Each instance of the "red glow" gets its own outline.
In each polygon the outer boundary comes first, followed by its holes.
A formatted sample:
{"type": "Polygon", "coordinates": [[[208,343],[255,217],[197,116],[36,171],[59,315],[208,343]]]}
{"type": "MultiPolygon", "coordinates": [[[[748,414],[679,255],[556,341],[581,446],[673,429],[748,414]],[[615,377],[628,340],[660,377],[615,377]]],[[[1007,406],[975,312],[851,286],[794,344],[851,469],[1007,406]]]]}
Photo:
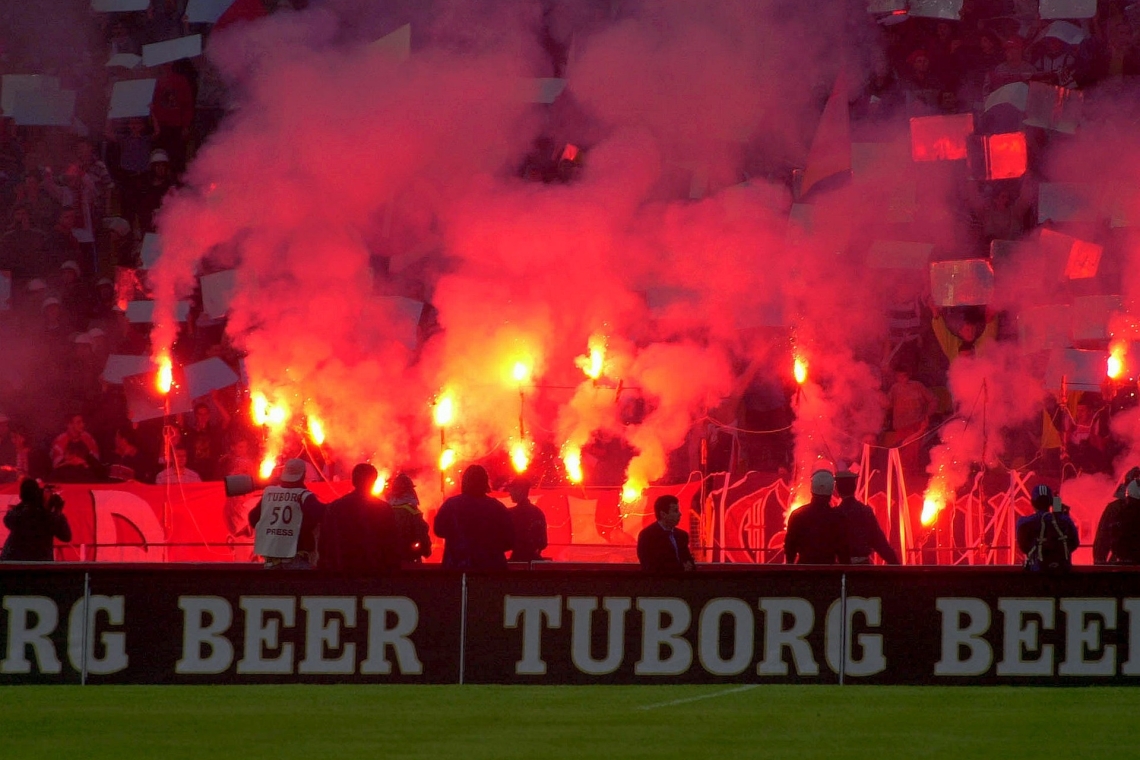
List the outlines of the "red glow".
{"type": "Polygon", "coordinates": [[[985,149],[987,169],[987,178],[992,180],[1015,178],[1023,176],[1027,169],[1027,153],[1025,135],[1020,132],[990,135],[985,138],[985,149]]]}
{"type": "Polygon", "coordinates": [[[942,116],[918,117],[910,119],[912,157],[914,161],[939,161],[962,160],[967,158],[967,138],[974,130],[972,113],[942,116]]]}

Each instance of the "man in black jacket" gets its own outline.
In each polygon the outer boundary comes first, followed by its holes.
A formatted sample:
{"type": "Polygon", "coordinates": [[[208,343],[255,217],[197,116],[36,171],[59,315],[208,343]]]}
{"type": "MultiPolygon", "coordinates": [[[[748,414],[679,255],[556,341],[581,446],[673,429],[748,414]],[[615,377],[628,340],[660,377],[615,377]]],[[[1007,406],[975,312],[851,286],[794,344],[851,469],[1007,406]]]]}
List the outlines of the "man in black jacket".
{"type": "Polygon", "coordinates": [[[445,541],[442,563],[444,568],[467,571],[487,571],[508,569],[505,553],[511,549],[514,540],[512,523],[507,508],[499,501],[489,496],[490,489],[488,473],[481,465],[470,465],[463,473],[461,481],[461,493],[444,501],[436,515],[434,522],[434,533],[445,541]]]}
{"type": "Polygon", "coordinates": [[[318,569],[322,571],[368,575],[382,574],[398,568],[400,560],[397,544],[398,536],[393,509],[385,502],[371,494],[378,477],[377,469],[370,464],[362,463],[355,466],[352,472],[353,491],[329,504],[326,508],[321,522],[318,540],[318,569]]]}
{"type": "Polygon", "coordinates": [[[511,516],[514,533],[514,544],[509,559],[513,562],[529,562],[543,559],[541,553],[548,543],[546,518],[542,510],[529,500],[530,482],[522,477],[509,483],[507,490],[515,506],[508,510],[511,516]]]}
{"type": "Polygon", "coordinates": [[[0,553],[0,561],[25,562],[49,562],[54,560],[53,537],[65,543],[71,540],[72,534],[67,518],[62,513],[64,502],[58,494],[46,495],[35,480],[25,479],[20,486],[20,503],[10,508],[2,520],[10,533],[0,553]]]}
{"type": "Polygon", "coordinates": [[[809,503],[798,508],[789,516],[785,538],[785,556],[787,564],[845,564],[851,561],[844,518],[829,506],[834,488],[834,476],[828,470],[818,470],[811,475],[811,499],[809,503]]]}
{"type": "Polygon", "coordinates": [[[835,475],[835,492],[842,499],[835,511],[844,518],[851,564],[870,564],[872,551],[876,553],[888,564],[899,565],[899,559],[883,531],[872,509],[855,498],[858,476],[848,471],[841,471],[835,475]]]}
{"type": "Polygon", "coordinates": [[[654,504],[654,510],[657,521],[640,532],[637,543],[637,553],[642,569],[654,573],[677,573],[694,570],[694,561],[690,550],[688,533],[677,528],[681,518],[679,500],[674,495],[664,495],[657,498],[654,504]]]}

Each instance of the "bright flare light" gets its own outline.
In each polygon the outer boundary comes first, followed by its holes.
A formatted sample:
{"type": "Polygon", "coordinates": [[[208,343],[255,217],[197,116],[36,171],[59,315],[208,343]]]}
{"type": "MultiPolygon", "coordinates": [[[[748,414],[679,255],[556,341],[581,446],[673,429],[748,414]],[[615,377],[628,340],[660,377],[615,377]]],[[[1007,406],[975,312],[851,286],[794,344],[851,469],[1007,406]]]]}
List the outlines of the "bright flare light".
{"type": "Polygon", "coordinates": [[[643,488],[631,482],[627,482],[622,489],[622,502],[627,503],[631,503],[640,499],[642,494],[643,488]]]}
{"type": "Polygon", "coordinates": [[[309,433],[313,441],[319,446],[324,444],[326,437],[323,426],[319,420],[314,417],[309,417],[308,424],[309,433]]]}
{"type": "Polygon", "coordinates": [[[257,425],[262,426],[267,425],[270,405],[264,394],[260,392],[253,392],[251,399],[251,411],[253,420],[257,425]]]}
{"type": "Polygon", "coordinates": [[[929,527],[934,524],[939,514],[945,506],[945,496],[938,490],[933,489],[927,491],[924,495],[923,507],[920,517],[921,524],[925,527],[929,527]]]}
{"type": "Polygon", "coordinates": [[[525,443],[520,442],[513,445],[511,449],[510,456],[511,462],[514,469],[517,473],[522,473],[526,471],[529,465],[529,454],[525,443]]]}
{"type": "Polygon", "coordinates": [[[1116,380],[1122,377],[1124,373],[1124,358],[1125,350],[1123,344],[1118,344],[1110,348],[1110,355],[1107,360],[1106,373],[1109,379],[1116,380]]]}
{"type": "Polygon", "coordinates": [[[159,360],[159,365],[156,380],[157,389],[164,395],[169,394],[173,384],[173,370],[171,358],[167,355],[163,355],[159,360]]]}
{"type": "Polygon", "coordinates": [[[457,453],[452,449],[447,447],[441,454],[439,460],[439,468],[441,471],[445,471],[451,468],[455,463],[457,459],[457,453]]]}
{"type": "Polygon", "coordinates": [[[390,476],[389,472],[384,470],[379,470],[377,479],[371,490],[372,497],[380,497],[385,489],[390,476]]]}
{"type": "Polygon", "coordinates": [[[797,356],[794,360],[793,372],[796,383],[801,385],[806,382],[808,374],[808,368],[806,362],[801,358],[797,356]]]}
{"type": "Polygon", "coordinates": [[[531,370],[529,365],[523,361],[517,361],[514,365],[512,371],[512,376],[515,381],[519,383],[524,383],[529,379],[531,370]]]}
{"type": "Polygon", "coordinates": [[[435,424],[440,427],[445,427],[454,420],[455,412],[454,402],[451,396],[445,395],[437,400],[433,412],[433,416],[435,424]]]}
{"type": "Polygon", "coordinates": [[[568,480],[572,483],[577,484],[582,482],[583,478],[583,473],[581,463],[581,453],[579,448],[571,448],[564,453],[563,460],[568,480]]]}
{"type": "Polygon", "coordinates": [[[260,464],[259,473],[262,480],[268,480],[272,475],[276,467],[276,455],[267,455],[260,464]]]}
{"type": "Polygon", "coordinates": [[[594,335],[588,340],[589,351],[588,355],[579,356],[575,360],[575,365],[582,369],[586,376],[593,380],[597,380],[603,375],[606,346],[606,340],[604,336],[594,335]]]}

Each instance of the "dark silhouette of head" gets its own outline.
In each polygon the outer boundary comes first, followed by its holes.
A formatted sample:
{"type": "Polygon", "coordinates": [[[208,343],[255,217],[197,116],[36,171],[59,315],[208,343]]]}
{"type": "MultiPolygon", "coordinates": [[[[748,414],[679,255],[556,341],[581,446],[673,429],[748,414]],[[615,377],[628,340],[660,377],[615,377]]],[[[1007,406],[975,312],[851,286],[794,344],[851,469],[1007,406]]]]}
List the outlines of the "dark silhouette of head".
{"type": "Polygon", "coordinates": [[[490,491],[489,477],[487,471],[481,465],[472,465],[464,470],[461,481],[461,491],[464,495],[475,496],[486,496],[490,491]]]}
{"type": "Polygon", "coordinates": [[[353,469],[351,475],[351,479],[354,489],[359,492],[369,494],[378,477],[378,471],[374,466],[368,463],[359,463],[353,469]]]}
{"type": "Polygon", "coordinates": [[[836,475],[835,482],[835,492],[841,498],[849,498],[855,496],[858,481],[858,477],[853,473],[845,472],[841,472],[836,475]]]}

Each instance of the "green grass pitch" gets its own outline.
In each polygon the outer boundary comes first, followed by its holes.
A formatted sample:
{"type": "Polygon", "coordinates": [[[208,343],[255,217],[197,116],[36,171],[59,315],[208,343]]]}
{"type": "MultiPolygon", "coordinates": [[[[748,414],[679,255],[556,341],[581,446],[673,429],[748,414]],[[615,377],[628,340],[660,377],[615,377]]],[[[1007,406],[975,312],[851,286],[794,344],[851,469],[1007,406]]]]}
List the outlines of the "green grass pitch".
{"type": "Polygon", "coordinates": [[[191,758],[265,760],[356,758],[514,758],[534,760],[557,758],[877,758],[1004,758],[1140,758],[1140,688],[1024,688],[740,686],[576,687],[424,686],[215,686],[214,687],[0,687],[0,753],[12,760],[94,758],[191,758]]]}

